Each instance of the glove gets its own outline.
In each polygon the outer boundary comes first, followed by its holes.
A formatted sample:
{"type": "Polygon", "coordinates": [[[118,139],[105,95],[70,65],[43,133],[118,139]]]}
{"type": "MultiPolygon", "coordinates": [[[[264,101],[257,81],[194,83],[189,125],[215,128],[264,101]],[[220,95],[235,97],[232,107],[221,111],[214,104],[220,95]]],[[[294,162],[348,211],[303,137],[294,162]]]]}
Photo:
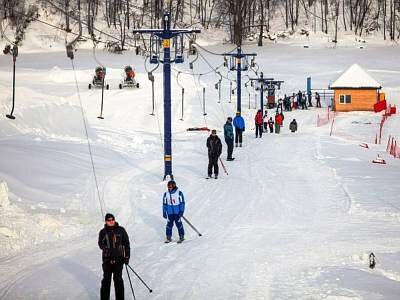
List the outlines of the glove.
{"type": "Polygon", "coordinates": [[[179,218],[182,218],[183,216],[183,212],[180,212],[179,214],[179,218]]]}
{"type": "Polygon", "coordinates": [[[242,131],[244,132],[245,131],[245,127],[244,126],[242,131]]]}
{"type": "Polygon", "coordinates": [[[128,257],[124,257],[124,264],[128,265],[129,263],[130,258],[128,257]]]}
{"type": "Polygon", "coordinates": [[[167,219],[167,214],[164,210],[163,214],[163,218],[166,219],[167,219]]]}

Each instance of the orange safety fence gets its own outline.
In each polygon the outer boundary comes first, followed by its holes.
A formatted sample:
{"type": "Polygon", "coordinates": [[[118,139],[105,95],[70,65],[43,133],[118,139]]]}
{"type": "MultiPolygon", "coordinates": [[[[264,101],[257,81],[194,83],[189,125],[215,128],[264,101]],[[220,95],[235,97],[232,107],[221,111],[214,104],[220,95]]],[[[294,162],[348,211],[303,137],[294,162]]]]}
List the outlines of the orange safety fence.
{"type": "Polygon", "coordinates": [[[397,142],[395,138],[390,136],[389,137],[387,145],[386,152],[387,152],[395,158],[400,158],[400,144],[397,144],[397,142]]]}
{"type": "Polygon", "coordinates": [[[327,124],[332,120],[333,120],[335,116],[335,112],[334,111],[330,111],[328,106],[328,112],[320,116],[320,114],[317,115],[317,127],[320,127],[327,124]]]}

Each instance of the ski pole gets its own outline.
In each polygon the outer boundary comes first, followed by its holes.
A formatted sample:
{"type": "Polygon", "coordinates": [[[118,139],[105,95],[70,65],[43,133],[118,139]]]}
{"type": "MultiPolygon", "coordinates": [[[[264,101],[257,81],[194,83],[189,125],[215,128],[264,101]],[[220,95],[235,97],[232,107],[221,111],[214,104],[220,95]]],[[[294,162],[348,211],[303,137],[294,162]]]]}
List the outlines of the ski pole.
{"type": "Polygon", "coordinates": [[[149,287],[143,280],[135,271],[129,264],[127,265],[138,278],[149,291],[151,294],[153,290],[149,288],[149,287]]]}
{"type": "Polygon", "coordinates": [[[127,274],[128,276],[129,281],[133,297],[134,300],[136,300],[135,294],[133,288],[132,284],[128,270],[127,266],[125,264],[127,274]]]}
{"type": "Polygon", "coordinates": [[[229,175],[224,164],[223,163],[221,158],[219,158],[221,164],[225,173],[227,174],[225,175],[229,175]]]}
{"type": "Polygon", "coordinates": [[[182,218],[199,236],[202,236],[202,234],[188,221],[183,215],[182,218]]]}

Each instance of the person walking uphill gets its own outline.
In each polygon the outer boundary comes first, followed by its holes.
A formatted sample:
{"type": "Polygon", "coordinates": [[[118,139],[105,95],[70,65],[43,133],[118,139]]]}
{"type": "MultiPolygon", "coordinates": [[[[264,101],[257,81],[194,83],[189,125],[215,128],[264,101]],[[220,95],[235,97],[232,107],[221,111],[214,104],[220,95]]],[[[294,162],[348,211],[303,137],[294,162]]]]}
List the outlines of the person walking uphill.
{"type": "Polygon", "coordinates": [[[289,128],[291,131],[293,133],[297,131],[297,124],[296,119],[293,119],[290,124],[289,127],[289,128]]]}
{"type": "Polygon", "coordinates": [[[105,224],[103,229],[99,232],[98,243],[99,248],[102,250],[102,258],[103,262],[102,266],[103,270],[103,278],[101,282],[101,288],[100,290],[101,300],[109,300],[110,298],[111,277],[113,277],[115,292],[115,300],[124,300],[124,285],[122,277],[123,264],[129,264],[130,254],[130,244],[128,235],[124,228],[119,225],[112,214],[108,213],[105,216],[105,224]]]}
{"type": "Polygon", "coordinates": [[[279,113],[276,113],[275,118],[275,133],[278,134],[280,133],[280,129],[283,124],[283,115],[279,113]]]}
{"type": "Polygon", "coordinates": [[[172,241],[172,232],[174,221],[178,230],[179,238],[178,243],[184,242],[184,230],[183,225],[181,219],[184,213],[185,207],[184,195],[178,188],[175,181],[170,180],[167,185],[168,190],[164,193],[163,198],[163,217],[168,220],[166,227],[166,238],[165,243],[168,243],[172,241]]]}
{"type": "Polygon", "coordinates": [[[266,109],[265,112],[263,116],[263,132],[264,130],[267,134],[268,130],[268,112],[266,109]]]}
{"type": "Polygon", "coordinates": [[[262,111],[261,109],[257,111],[255,118],[255,123],[256,135],[256,139],[259,135],[260,139],[262,136],[262,130],[263,120],[262,111]]]}
{"type": "Polygon", "coordinates": [[[316,107],[322,108],[321,107],[320,96],[318,92],[316,92],[315,95],[316,103],[316,107]]]}
{"type": "Polygon", "coordinates": [[[207,144],[208,152],[208,156],[209,160],[208,167],[208,177],[212,177],[213,170],[214,168],[214,173],[215,177],[213,178],[217,179],[218,177],[219,170],[218,163],[219,156],[221,155],[222,151],[222,145],[221,141],[217,135],[216,136],[216,131],[214,128],[211,132],[211,134],[207,139],[206,146],[207,144]]]}
{"type": "Polygon", "coordinates": [[[268,119],[268,124],[270,132],[271,133],[275,132],[273,130],[274,124],[274,122],[271,116],[269,120],[268,119]]]}
{"type": "Polygon", "coordinates": [[[227,160],[230,161],[234,160],[234,158],[232,157],[234,142],[234,136],[232,122],[232,118],[228,116],[227,121],[224,126],[224,135],[225,141],[227,145],[227,160]]]}
{"type": "Polygon", "coordinates": [[[239,144],[239,146],[242,147],[242,134],[245,130],[245,124],[244,120],[241,115],[240,112],[237,112],[235,117],[233,120],[233,124],[235,128],[235,146],[238,147],[238,142],[239,144]]]}

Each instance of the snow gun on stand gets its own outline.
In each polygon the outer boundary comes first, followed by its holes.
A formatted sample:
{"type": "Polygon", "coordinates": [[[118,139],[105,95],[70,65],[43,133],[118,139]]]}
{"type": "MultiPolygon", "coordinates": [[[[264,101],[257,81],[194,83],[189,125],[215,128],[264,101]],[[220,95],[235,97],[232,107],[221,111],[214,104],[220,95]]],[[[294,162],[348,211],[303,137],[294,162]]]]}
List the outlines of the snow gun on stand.
{"type": "MultiPolygon", "coordinates": [[[[104,83],[106,73],[106,69],[102,67],[96,67],[95,72],[95,74],[93,78],[92,83],[89,83],[88,88],[90,89],[93,87],[98,88],[102,88],[104,83]]],[[[104,86],[108,91],[109,87],[109,84],[105,84],[104,86]]]]}
{"type": "Polygon", "coordinates": [[[125,87],[132,87],[139,88],[139,83],[136,81],[135,76],[136,75],[132,67],[130,66],[126,66],[124,69],[125,74],[123,79],[119,85],[119,89],[121,89],[125,87]]]}

